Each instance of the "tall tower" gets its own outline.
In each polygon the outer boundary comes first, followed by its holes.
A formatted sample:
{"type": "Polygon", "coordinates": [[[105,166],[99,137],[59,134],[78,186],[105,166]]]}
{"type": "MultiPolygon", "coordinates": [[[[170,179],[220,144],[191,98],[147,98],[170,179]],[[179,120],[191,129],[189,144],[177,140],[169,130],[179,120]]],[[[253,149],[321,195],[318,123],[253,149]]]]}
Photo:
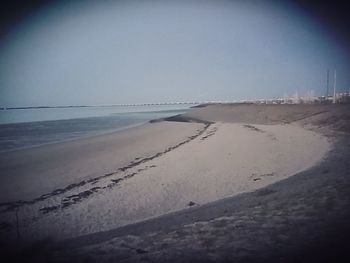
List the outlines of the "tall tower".
{"type": "Polygon", "coordinates": [[[329,95],[329,69],[327,69],[327,82],[326,97],[326,101],[329,95]]]}
{"type": "Polygon", "coordinates": [[[333,90],[333,103],[336,103],[336,70],[334,70],[334,75],[333,90]]]}

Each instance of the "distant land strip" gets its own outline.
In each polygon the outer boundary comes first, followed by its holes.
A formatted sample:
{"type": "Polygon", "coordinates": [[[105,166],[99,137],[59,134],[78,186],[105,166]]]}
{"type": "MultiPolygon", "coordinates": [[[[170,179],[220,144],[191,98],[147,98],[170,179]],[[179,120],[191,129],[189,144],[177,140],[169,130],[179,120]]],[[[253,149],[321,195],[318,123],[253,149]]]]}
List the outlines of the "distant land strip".
{"type": "Polygon", "coordinates": [[[119,106],[123,107],[128,106],[128,107],[139,106],[155,106],[174,105],[193,105],[202,104],[202,102],[172,102],[168,103],[146,103],[126,104],[121,104],[101,105],[78,105],[58,106],[35,106],[15,107],[0,107],[0,110],[4,110],[23,109],[38,109],[57,108],[73,108],[92,107],[112,107],[119,106]]]}

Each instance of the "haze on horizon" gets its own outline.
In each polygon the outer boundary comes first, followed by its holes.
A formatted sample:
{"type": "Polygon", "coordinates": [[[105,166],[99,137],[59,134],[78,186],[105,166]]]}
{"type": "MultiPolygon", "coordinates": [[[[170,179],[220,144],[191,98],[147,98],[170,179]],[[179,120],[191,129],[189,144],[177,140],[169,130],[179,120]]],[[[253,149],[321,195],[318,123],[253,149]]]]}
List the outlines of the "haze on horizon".
{"type": "Polygon", "coordinates": [[[132,103],[182,102],[216,100],[233,100],[280,97],[284,94],[303,93],[313,89],[317,95],[325,95],[327,69],[337,69],[337,90],[347,90],[350,86],[349,65],[347,53],[327,32],[320,23],[308,16],[297,6],[288,1],[155,1],[58,1],[34,12],[13,29],[0,43],[0,106],[81,105],[98,105],[132,103]]]}

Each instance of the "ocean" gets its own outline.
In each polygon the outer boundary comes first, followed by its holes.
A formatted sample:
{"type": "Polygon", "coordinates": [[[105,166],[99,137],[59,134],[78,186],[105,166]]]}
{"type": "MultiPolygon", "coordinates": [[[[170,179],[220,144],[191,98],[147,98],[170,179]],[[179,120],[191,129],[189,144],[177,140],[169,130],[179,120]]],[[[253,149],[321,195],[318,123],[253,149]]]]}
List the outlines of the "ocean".
{"type": "Polygon", "coordinates": [[[185,104],[179,105],[123,106],[83,107],[51,108],[13,109],[5,110],[0,110],[0,152],[5,152],[33,147],[53,143],[66,141],[119,131],[134,126],[140,125],[154,119],[162,118],[184,113],[193,105],[185,104]]]}

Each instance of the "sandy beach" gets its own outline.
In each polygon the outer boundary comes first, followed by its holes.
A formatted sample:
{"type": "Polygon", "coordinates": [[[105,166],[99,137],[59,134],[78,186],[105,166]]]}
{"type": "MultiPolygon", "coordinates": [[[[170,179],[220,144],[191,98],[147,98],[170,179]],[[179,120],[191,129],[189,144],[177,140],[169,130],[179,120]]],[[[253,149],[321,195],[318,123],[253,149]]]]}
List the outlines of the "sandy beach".
{"type": "Polygon", "coordinates": [[[11,152],[0,154],[0,169],[2,173],[0,188],[0,203],[13,202],[20,200],[28,201],[52,192],[58,189],[63,189],[73,184],[78,184],[86,180],[92,180],[114,172],[121,168],[128,166],[138,158],[150,157],[164,150],[185,140],[190,136],[200,131],[204,126],[200,124],[192,124],[168,122],[147,124],[120,132],[62,143],[58,143],[24,150],[11,152]]]}
{"type": "MultiPolygon", "coordinates": [[[[268,208],[284,201],[292,202],[289,196],[296,188],[304,194],[323,188],[327,171],[318,178],[316,172],[334,156],[334,151],[339,148],[339,141],[347,141],[349,129],[348,106],[316,105],[209,105],[195,108],[183,115],[155,121],[146,125],[113,134],[19,151],[0,156],[0,162],[2,174],[0,187],[1,243],[7,245],[20,239],[24,248],[42,240],[51,240],[47,255],[54,255],[58,260],[69,261],[73,257],[79,261],[89,256],[93,261],[124,260],[131,262],[142,261],[142,256],[148,255],[150,261],[160,262],[164,259],[175,262],[175,258],[180,257],[186,262],[203,261],[223,261],[227,253],[240,260],[241,254],[232,247],[252,247],[255,242],[243,238],[240,246],[228,231],[243,235],[236,226],[240,224],[247,225],[252,219],[268,213],[268,208]],[[296,186],[299,177],[311,178],[301,188],[296,186]],[[284,188],[283,192],[269,189],[271,185],[284,188]],[[74,253],[65,248],[75,247],[74,253]],[[97,252],[106,255],[97,258],[97,252]],[[155,241],[148,241],[153,234],[155,241]],[[254,213],[251,207],[257,207],[254,213]]],[[[275,221],[282,219],[285,208],[274,208],[273,220],[269,227],[278,229],[289,240],[288,232],[283,232],[275,221]]],[[[299,206],[307,205],[307,200],[300,195],[299,206]]],[[[249,234],[253,239],[259,231],[253,227],[249,234]]],[[[346,150],[342,150],[340,158],[345,158],[346,150]]],[[[303,210],[308,215],[308,207],[303,210]]],[[[250,252],[244,250],[245,256],[250,252]]]]}

